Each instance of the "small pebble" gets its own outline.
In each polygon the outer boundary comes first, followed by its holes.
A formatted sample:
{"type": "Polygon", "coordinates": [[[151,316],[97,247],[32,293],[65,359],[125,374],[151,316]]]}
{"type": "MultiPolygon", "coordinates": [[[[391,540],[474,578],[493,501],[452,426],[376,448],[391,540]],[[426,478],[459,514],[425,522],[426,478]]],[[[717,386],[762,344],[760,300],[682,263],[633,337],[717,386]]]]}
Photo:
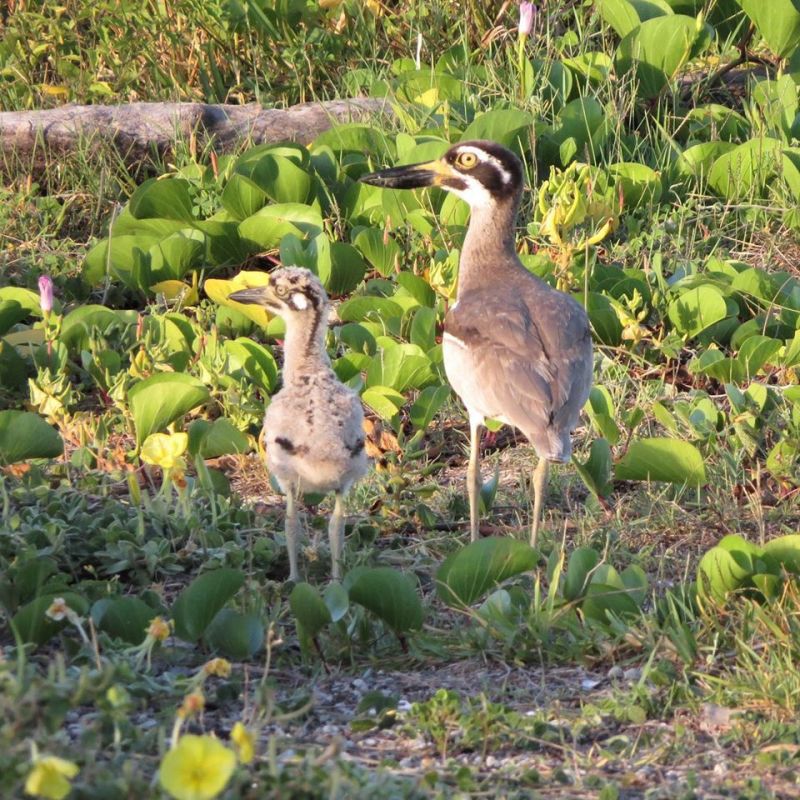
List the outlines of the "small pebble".
{"type": "Polygon", "coordinates": [[[331,724],[327,724],[320,727],[319,730],[320,733],[328,735],[333,735],[338,734],[340,730],[338,726],[331,724]]]}

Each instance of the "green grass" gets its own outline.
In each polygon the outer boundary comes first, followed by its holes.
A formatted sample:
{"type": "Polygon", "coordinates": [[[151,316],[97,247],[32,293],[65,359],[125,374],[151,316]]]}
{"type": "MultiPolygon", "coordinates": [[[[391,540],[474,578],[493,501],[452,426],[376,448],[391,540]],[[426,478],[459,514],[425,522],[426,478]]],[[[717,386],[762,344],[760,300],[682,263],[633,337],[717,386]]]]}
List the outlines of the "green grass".
{"type": "MultiPolygon", "coordinates": [[[[675,279],[684,273],[706,287],[715,263],[736,262],[797,278],[796,188],[780,178],[727,198],[679,168],[678,155],[703,137],[686,119],[687,109],[714,101],[748,114],[754,128],[797,148],[797,134],[755,111],[748,98],[698,78],[687,95],[671,84],[655,100],[637,101],[635,82],[624,76],[574,84],[572,97],[594,98],[605,111],[606,143],[576,152],[601,168],[627,160],[660,172],[661,201],[622,209],[615,232],[598,246],[567,254],[577,286],[616,264],[652,290],[640,338],[598,342],[597,383],[609,391],[617,462],[631,443],[654,435],[692,443],[702,455],[707,481],[699,488],[638,480],[617,481],[601,503],[569,465],[556,468],[550,482],[538,569],[512,576],[500,593],[457,612],[437,595],[436,569],[469,542],[464,480],[469,431],[459,402],[447,398],[423,432],[411,423],[409,410],[420,389],[409,388],[399,420],[384,418],[372,438],[378,467],[349,497],[345,573],[360,567],[390,567],[410,577],[425,614],[422,629],[395,636],[385,618],[356,603],[308,642],[290,606],[282,506],[253,449],[267,393],[252,380],[234,377],[224,342],[246,336],[281,355],[275,337],[227,313],[206,296],[177,310],[150,291],[118,281],[85,282],[84,259],[143,180],[153,175],[184,176],[198,220],[218,212],[240,148],[213,176],[210,156],[181,141],[165,160],[131,167],[112,150],[85,142],[74,154],[27,162],[5,152],[0,197],[0,285],[35,289],[39,275],[52,275],[65,315],[90,303],[129,314],[120,325],[95,329],[70,351],[26,350],[23,378],[0,357],[0,410],[28,408],[44,415],[66,442],[63,458],[0,467],[0,605],[8,619],[38,594],[78,593],[88,609],[38,647],[16,640],[9,625],[0,628],[0,794],[21,798],[34,747],[80,764],[71,798],[166,797],[155,777],[185,696],[202,682],[206,709],[185,721],[182,733],[215,733],[225,742],[239,719],[256,733],[256,760],[238,767],[223,797],[427,797],[774,798],[795,796],[798,778],[798,587],[791,573],[769,601],[749,586],[716,603],[693,587],[700,558],[729,533],[759,544],[799,530],[798,476],[769,456],[782,441],[795,465],[800,447],[800,400],[789,399],[799,369],[776,355],[736,385],[755,393],[745,400],[691,361],[712,349],[736,355],[729,337],[681,333],[670,315],[675,279]],[[190,582],[216,568],[238,570],[244,583],[227,605],[256,619],[267,646],[234,663],[230,676],[197,678],[215,649],[175,635],[153,648],[149,669],[140,646],[113,637],[87,610],[104,598],[135,597],[165,617],[190,582]],[[186,489],[163,488],[160,470],[142,467],[135,449],[136,420],[126,393],[152,371],[188,371],[208,388],[209,401],[172,427],[225,417],[250,437],[251,453],[186,460],[186,489]],[[578,548],[592,548],[618,572],[639,567],[649,584],[634,612],[594,619],[581,596],[567,602],[557,576],[578,548]],[[192,344],[177,344],[169,319],[195,326],[192,344]],[[55,408],[32,394],[29,379],[60,396],[55,408]],[[112,352],[120,369],[102,372],[112,352]]],[[[6,20],[0,54],[0,107],[19,110],[63,103],[143,100],[258,101],[267,106],[367,93],[387,96],[404,112],[378,133],[392,146],[407,137],[453,139],[482,112],[520,107],[537,121],[522,137],[529,182],[537,189],[550,173],[545,139],[565,100],[543,80],[565,59],[614,50],[619,39],[589,3],[541,13],[526,52],[536,62],[534,92],[520,102],[514,8],[495,20],[501,4],[384,4],[382,14],[354,0],[321,11],[317,3],[189,2],[19,4],[6,20]],[[437,67],[433,106],[411,82],[418,44],[420,68],[437,67]]],[[[377,146],[330,155],[337,184],[317,178],[324,231],[332,241],[350,242],[357,227],[385,230],[401,249],[401,267],[439,290],[429,307],[439,323],[453,277],[443,265],[446,251],[459,245],[464,227],[441,217],[441,197],[420,197],[424,225],[341,200],[353,177],[392,158],[377,146]]],[[[483,480],[500,475],[482,533],[527,539],[532,450],[503,431],[483,455],[483,480]]],[[[532,269],[549,272],[561,254],[540,232],[535,189],[525,194],[517,243],[532,269]]],[[[308,540],[300,556],[310,584],[325,590],[329,568],[326,502],[307,508],[308,540]]],[[[769,329],[770,319],[797,307],[764,309],[763,297],[741,291],[740,323],[750,319],[789,349],[791,333],[769,329]]],[[[732,34],[725,33],[681,70],[705,73],[736,57],[732,34]]],[[[380,275],[371,262],[349,295],[398,297],[397,274],[380,275]]],[[[232,258],[194,266],[199,282],[265,266],[232,258]]],[[[576,460],[585,464],[592,444],[610,429],[585,415],[576,437],[576,460]]],[[[406,344],[413,325],[375,318],[358,321],[361,328],[406,344]]],[[[358,351],[337,325],[328,342],[339,369],[358,351]]],[[[596,286],[596,294],[619,301],[614,315],[631,312],[630,296],[596,286]]],[[[42,328],[40,321],[22,319],[10,332],[42,328]]],[[[431,386],[444,379],[433,356],[431,386]]],[[[757,38],[756,52],[775,59],[757,38]]]]}

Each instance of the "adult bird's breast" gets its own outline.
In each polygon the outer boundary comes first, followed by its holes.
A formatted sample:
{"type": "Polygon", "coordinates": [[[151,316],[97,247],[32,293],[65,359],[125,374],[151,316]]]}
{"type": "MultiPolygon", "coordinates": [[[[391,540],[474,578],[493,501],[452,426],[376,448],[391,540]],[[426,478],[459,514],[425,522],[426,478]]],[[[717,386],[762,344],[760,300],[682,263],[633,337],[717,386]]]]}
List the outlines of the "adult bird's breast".
{"type": "Polygon", "coordinates": [[[455,393],[460,397],[472,419],[480,423],[487,418],[499,418],[500,411],[482,391],[481,363],[475,357],[475,352],[463,339],[448,331],[446,323],[442,342],[444,367],[449,382],[455,393]]]}

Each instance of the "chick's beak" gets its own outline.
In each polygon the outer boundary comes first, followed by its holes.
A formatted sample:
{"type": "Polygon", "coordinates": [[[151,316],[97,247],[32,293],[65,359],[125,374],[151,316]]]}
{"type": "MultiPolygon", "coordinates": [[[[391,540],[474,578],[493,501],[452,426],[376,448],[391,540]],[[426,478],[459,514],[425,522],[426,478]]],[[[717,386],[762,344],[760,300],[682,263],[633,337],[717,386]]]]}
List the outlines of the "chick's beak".
{"type": "Polygon", "coordinates": [[[450,171],[450,166],[441,160],[396,167],[378,171],[364,175],[358,179],[364,183],[385,188],[402,189],[411,189],[441,185],[442,178],[446,177],[450,171]]]}
{"type": "Polygon", "coordinates": [[[272,297],[272,291],[268,285],[239,290],[228,295],[228,299],[243,304],[267,305],[272,297]]]}

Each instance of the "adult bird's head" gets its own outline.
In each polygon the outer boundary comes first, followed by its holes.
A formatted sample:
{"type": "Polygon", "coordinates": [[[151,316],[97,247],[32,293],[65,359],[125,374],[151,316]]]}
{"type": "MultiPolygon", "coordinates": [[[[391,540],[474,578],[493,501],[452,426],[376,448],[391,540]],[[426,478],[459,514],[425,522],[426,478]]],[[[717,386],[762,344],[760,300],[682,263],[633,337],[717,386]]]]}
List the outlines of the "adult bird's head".
{"type": "Polygon", "coordinates": [[[228,299],[241,303],[259,305],[287,320],[312,314],[316,317],[320,316],[328,300],[324,289],[318,278],[307,269],[295,267],[283,267],[270,272],[270,282],[266,285],[237,291],[229,295],[228,299]]]}
{"type": "Polygon", "coordinates": [[[523,167],[518,157],[508,149],[494,142],[481,140],[460,143],[452,147],[439,159],[432,161],[378,171],[362,176],[359,181],[372,185],[388,188],[410,189],[437,186],[454,193],[463,199],[474,209],[492,208],[500,205],[517,204],[523,188],[523,167]]]}

